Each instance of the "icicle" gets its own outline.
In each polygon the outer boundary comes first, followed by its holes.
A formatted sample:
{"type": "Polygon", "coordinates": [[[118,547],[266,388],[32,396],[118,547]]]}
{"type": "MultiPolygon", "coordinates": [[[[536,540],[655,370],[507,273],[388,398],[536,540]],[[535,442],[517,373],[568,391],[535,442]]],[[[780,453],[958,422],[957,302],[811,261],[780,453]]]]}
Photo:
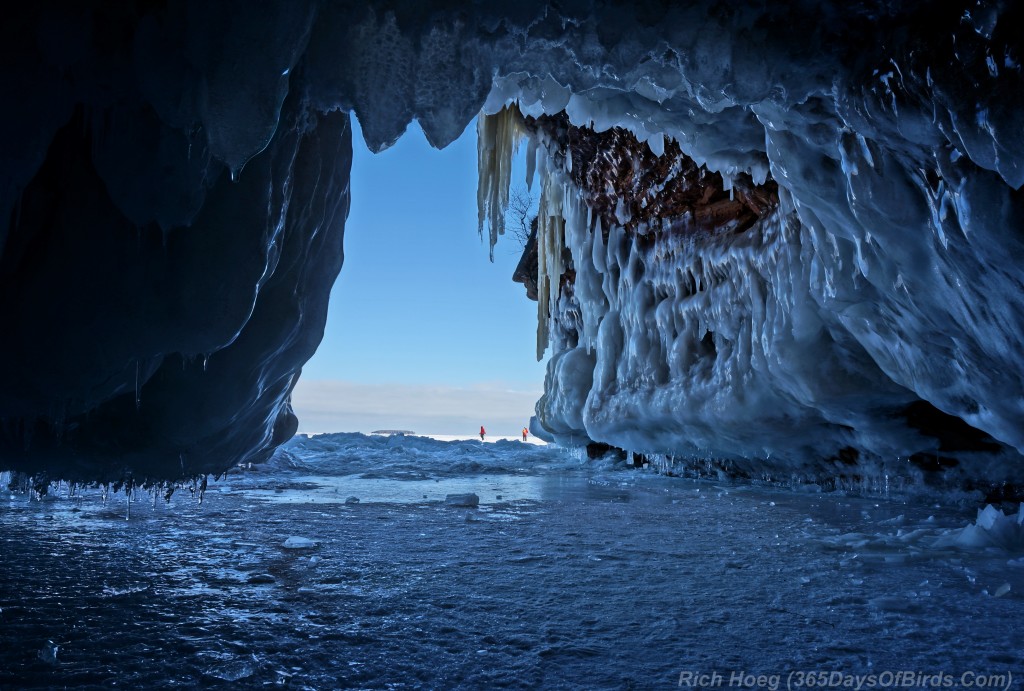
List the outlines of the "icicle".
{"type": "Polygon", "coordinates": [[[525,135],[520,121],[521,116],[516,106],[507,106],[494,115],[479,114],[477,123],[478,143],[478,187],[477,194],[478,216],[478,232],[482,239],[485,222],[489,230],[489,255],[492,262],[494,249],[498,236],[504,234],[504,219],[508,204],[512,162],[521,140],[525,135]]]}
{"type": "Polygon", "coordinates": [[[568,192],[562,184],[556,181],[555,175],[544,175],[542,182],[537,221],[538,277],[537,281],[538,293],[538,319],[537,352],[538,361],[542,359],[550,338],[549,323],[552,314],[556,313],[560,290],[560,281],[564,268],[562,258],[562,251],[564,247],[565,220],[564,209],[568,192]]]}
{"type": "Polygon", "coordinates": [[[526,159],[527,168],[526,175],[526,183],[528,191],[532,191],[532,187],[535,175],[538,151],[537,140],[533,137],[529,137],[526,159]]]}
{"type": "Polygon", "coordinates": [[[659,133],[650,136],[647,140],[647,145],[654,156],[660,157],[664,154],[665,142],[665,138],[663,134],[659,133]]]}

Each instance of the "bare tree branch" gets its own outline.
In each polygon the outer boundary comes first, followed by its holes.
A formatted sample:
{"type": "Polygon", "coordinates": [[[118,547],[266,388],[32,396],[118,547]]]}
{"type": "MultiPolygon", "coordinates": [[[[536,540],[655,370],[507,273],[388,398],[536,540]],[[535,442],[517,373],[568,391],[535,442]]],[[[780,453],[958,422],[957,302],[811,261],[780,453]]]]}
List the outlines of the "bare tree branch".
{"type": "Polygon", "coordinates": [[[536,200],[525,187],[517,187],[510,190],[508,206],[506,212],[506,233],[514,237],[521,248],[525,248],[531,233],[531,223],[536,214],[536,200]]]}

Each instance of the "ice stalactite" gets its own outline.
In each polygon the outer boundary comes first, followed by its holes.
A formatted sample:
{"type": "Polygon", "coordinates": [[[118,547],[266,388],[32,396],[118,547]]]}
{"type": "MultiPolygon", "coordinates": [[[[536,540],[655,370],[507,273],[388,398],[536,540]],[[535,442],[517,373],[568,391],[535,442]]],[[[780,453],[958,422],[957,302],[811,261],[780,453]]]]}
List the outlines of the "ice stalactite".
{"type": "Polygon", "coordinates": [[[516,108],[509,106],[491,115],[480,114],[477,123],[478,145],[478,184],[477,195],[478,217],[478,231],[482,238],[485,225],[488,229],[490,258],[493,262],[493,252],[499,236],[504,234],[505,224],[505,214],[508,208],[512,166],[512,161],[525,134],[521,125],[521,116],[516,108]]]}
{"type": "MultiPolygon", "coordinates": [[[[484,226],[488,226],[491,259],[499,236],[504,234],[505,215],[508,208],[513,161],[521,141],[526,137],[522,117],[517,106],[513,104],[504,107],[494,114],[481,113],[478,117],[478,182],[477,197],[479,230],[482,236],[484,226]]],[[[548,346],[550,316],[555,312],[559,293],[559,281],[564,272],[563,253],[565,249],[563,208],[567,193],[565,186],[550,174],[546,159],[542,159],[541,184],[537,221],[538,274],[537,278],[538,308],[537,359],[541,360],[548,346]]],[[[537,150],[536,142],[530,141],[527,181],[532,186],[537,150]]]]}
{"type": "Polygon", "coordinates": [[[548,346],[551,315],[556,313],[560,289],[560,281],[564,271],[563,254],[565,247],[564,235],[565,221],[563,210],[565,199],[565,189],[552,175],[543,174],[542,179],[537,220],[537,233],[538,271],[537,282],[538,304],[537,359],[541,361],[548,346]]]}

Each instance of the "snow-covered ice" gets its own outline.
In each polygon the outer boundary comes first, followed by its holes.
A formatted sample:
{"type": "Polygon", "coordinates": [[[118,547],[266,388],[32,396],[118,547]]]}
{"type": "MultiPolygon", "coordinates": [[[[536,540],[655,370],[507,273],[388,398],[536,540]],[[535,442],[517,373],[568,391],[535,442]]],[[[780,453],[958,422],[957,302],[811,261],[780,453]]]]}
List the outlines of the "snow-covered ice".
{"type": "Polygon", "coordinates": [[[0,687],[31,689],[78,685],[191,686],[234,677],[258,687],[283,680],[310,687],[579,688],[675,688],[682,670],[697,669],[775,674],[818,668],[858,675],[908,669],[1017,674],[1022,661],[1016,627],[1024,613],[1024,572],[1017,547],[941,541],[972,524],[991,530],[1018,518],[1003,511],[848,493],[794,492],[751,484],[671,478],[609,458],[592,461],[559,447],[340,434],[295,439],[267,466],[233,473],[209,487],[202,505],[185,491],[154,503],[141,495],[126,522],[121,501],[104,502],[101,491],[85,488],[69,496],[66,486],[39,501],[20,494],[0,503],[0,687]],[[446,494],[477,494],[479,508],[453,510],[444,503],[446,494]],[[56,665],[39,657],[47,645],[60,646],[56,665]],[[286,538],[318,549],[280,549],[286,538]],[[345,504],[356,486],[362,502],[345,504]]]}

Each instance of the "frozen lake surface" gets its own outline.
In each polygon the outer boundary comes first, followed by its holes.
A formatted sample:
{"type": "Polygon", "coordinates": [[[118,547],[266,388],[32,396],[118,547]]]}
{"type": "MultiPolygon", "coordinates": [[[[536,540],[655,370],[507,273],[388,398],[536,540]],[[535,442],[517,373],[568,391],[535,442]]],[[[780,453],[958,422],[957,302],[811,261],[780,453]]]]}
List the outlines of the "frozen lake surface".
{"type": "Polygon", "coordinates": [[[976,514],[977,505],[937,506],[934,501],[855,497],[665,477],[604,462],[584,462],[559,447],[334,435],[293,441],[271,465],[211,483],[202,503],[179,489],[168,503],[137,492],[128,521],[124,493],[104,499],[98,488],[69,497],[66,485],[40,501],[4,491],[0,513],[0,688],[258,688],[270,685],[315,689],[678,688],[681,672],[719,673],[726,689],[733,673],[779,675],[778,689],[803,671],[877,676],[879,689],[892,671],[951,675],[956,688],[1012,673],[1012,689],[1024,673],[1019,623],[1024,620],[1024,560],[1016,549],[949,545],[976,514]],[[481,500],[477,509],[444,505],[445,495],[472,492],[481,500]]]}

